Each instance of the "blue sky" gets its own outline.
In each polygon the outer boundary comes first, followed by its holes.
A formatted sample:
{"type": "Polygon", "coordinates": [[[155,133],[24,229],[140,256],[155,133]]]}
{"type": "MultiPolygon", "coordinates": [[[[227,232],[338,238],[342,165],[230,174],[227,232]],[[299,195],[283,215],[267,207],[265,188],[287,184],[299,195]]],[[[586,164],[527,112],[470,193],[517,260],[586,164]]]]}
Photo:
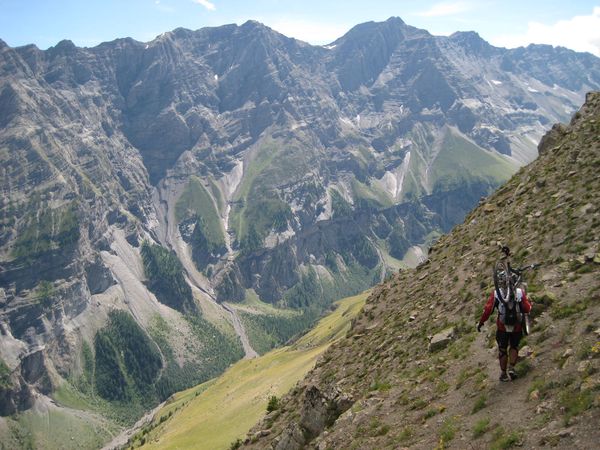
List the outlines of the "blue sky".
{"type": "Polygon", "coordinates": [[[434,34],[448,35],[455,31],[476,31],[485,39],[497,46],[513,47],[533,42],[560,45],[580,51],[588,51],[600,56],[600,1],[576,0],[458,0],[438,1],[416,0],[157,0],[0,0],[0,38],[13,47],[33,43],[44,50],[63,39],[69,39],[79,46],[92,46],[121,37],[130,37],[142,41],[150,41],[161,33],[179,27],[194,29],[231,23],[242,23],[249,19],[257,20],[286,35],[319,45],[329,43],[342,35],[354,25],[371,20],[381,21],[393,16],[401,17],[407,24],[426,29],[434,34]]]}

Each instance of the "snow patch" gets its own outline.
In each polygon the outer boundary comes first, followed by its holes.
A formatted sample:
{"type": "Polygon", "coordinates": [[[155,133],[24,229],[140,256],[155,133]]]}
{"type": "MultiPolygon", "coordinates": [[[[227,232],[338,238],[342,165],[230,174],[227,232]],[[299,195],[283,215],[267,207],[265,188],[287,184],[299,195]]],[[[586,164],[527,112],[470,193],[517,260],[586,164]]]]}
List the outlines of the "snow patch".
{"type": "Polygon", "coordinates": [[[541,92],[533,88],[530,87],[529,86],[527,90],[532,93],[538,93],[541,92]]]}
{"type": "Polygon", "coordinates": [[[331,44],[329,45],[324,45],[323,48],[330,50],[336,48],[337,46],[337,44],[331,44]]]}
{"type": "Polygon", "coordinates": [[[502,85],[502,82],[497,80],[492,79],[491,82],[495,85],[502,85]]]}
{"type": "Polygon", "coordinates": [[[219,78],[218,74],[215,74],[214,76],[214,80],[217,81],[219,80],[219,78]]]}

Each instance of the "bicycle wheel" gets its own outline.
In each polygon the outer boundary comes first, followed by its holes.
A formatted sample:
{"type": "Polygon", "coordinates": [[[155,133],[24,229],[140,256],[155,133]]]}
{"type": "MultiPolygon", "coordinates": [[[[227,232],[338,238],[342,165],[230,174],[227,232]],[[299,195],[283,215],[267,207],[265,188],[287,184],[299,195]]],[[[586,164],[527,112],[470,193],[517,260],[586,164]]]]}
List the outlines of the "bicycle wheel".
{"type": "Polygon", "coordinates": [[[511,285],[510,268],[507,261],[497,261],[494,267],[493,276],[494,284],[497,297],[501,301],[506,301],[509,299],[511,292],[511,285]]]}

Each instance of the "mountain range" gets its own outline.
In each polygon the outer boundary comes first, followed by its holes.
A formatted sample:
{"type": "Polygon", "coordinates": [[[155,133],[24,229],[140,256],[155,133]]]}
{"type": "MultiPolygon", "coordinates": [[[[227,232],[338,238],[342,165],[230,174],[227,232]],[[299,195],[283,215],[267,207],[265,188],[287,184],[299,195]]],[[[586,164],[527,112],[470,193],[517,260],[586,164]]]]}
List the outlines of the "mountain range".
{"type": "MultiPolygon", "coordinates": [[[[196,30],[175,29],[146,44],[125,38],[90,48],[79,48],[65,40],[43,52],[34,46],[12,48],[0,41],[0,300],[1,412],[5,416],[34,407],[53,409],[49,396],[65,406],[83,405],[99,424],[107,417],[122,425],[177,390],[211,378],[241,356],[252,357],[282,343],[311,324],[335,300],[381,282],[395,270],[421,263],[429,245],[463,219],[468,211],[537,154],[537,141],[553,123],[567,120],[590,90],[600,88],[600,60],[592,55],[539,45],[510,50],[493,47],[471,31],[440,38],[393,17],[384,22],[360,24],[328,46],[313,46],[282,35],[257,22],[196,30]]],[[[102,440],[111,432],[105,428],[95,432],[102,440]]]]}

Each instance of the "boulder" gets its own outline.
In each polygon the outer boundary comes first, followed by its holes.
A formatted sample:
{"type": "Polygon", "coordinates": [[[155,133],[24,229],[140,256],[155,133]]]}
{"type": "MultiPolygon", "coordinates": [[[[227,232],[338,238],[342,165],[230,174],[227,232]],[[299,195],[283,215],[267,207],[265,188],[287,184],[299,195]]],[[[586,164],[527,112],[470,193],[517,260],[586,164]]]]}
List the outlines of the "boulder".
{"type": "Polygon", "coordinates": [[[287,426],[279,437],[277,443],[274,448],[277,450],[301,450],[304,446],[306,442],[301,428],[296,422],[292,422],[291,424],[287,426]]]}
{"type": "Polygon", "coordinates": [[[323,391],[313,385],[307,389],[302,409],[300,424],[308,436],[312,438],[317,436],[327,427],[332,425],[340,415],[346,411],[352,406],[353,402],[352,398],[335,387],[323,391]]]}
{"type": "Polygon", "coordinates": [[[429,348],[429,352],[434,352],[440,350],[444,348],[454,339],[455,335],[455,330],[454,326],[449,328],[445,329],[438,333],[433,336],[430,341],[429,348]]]}

